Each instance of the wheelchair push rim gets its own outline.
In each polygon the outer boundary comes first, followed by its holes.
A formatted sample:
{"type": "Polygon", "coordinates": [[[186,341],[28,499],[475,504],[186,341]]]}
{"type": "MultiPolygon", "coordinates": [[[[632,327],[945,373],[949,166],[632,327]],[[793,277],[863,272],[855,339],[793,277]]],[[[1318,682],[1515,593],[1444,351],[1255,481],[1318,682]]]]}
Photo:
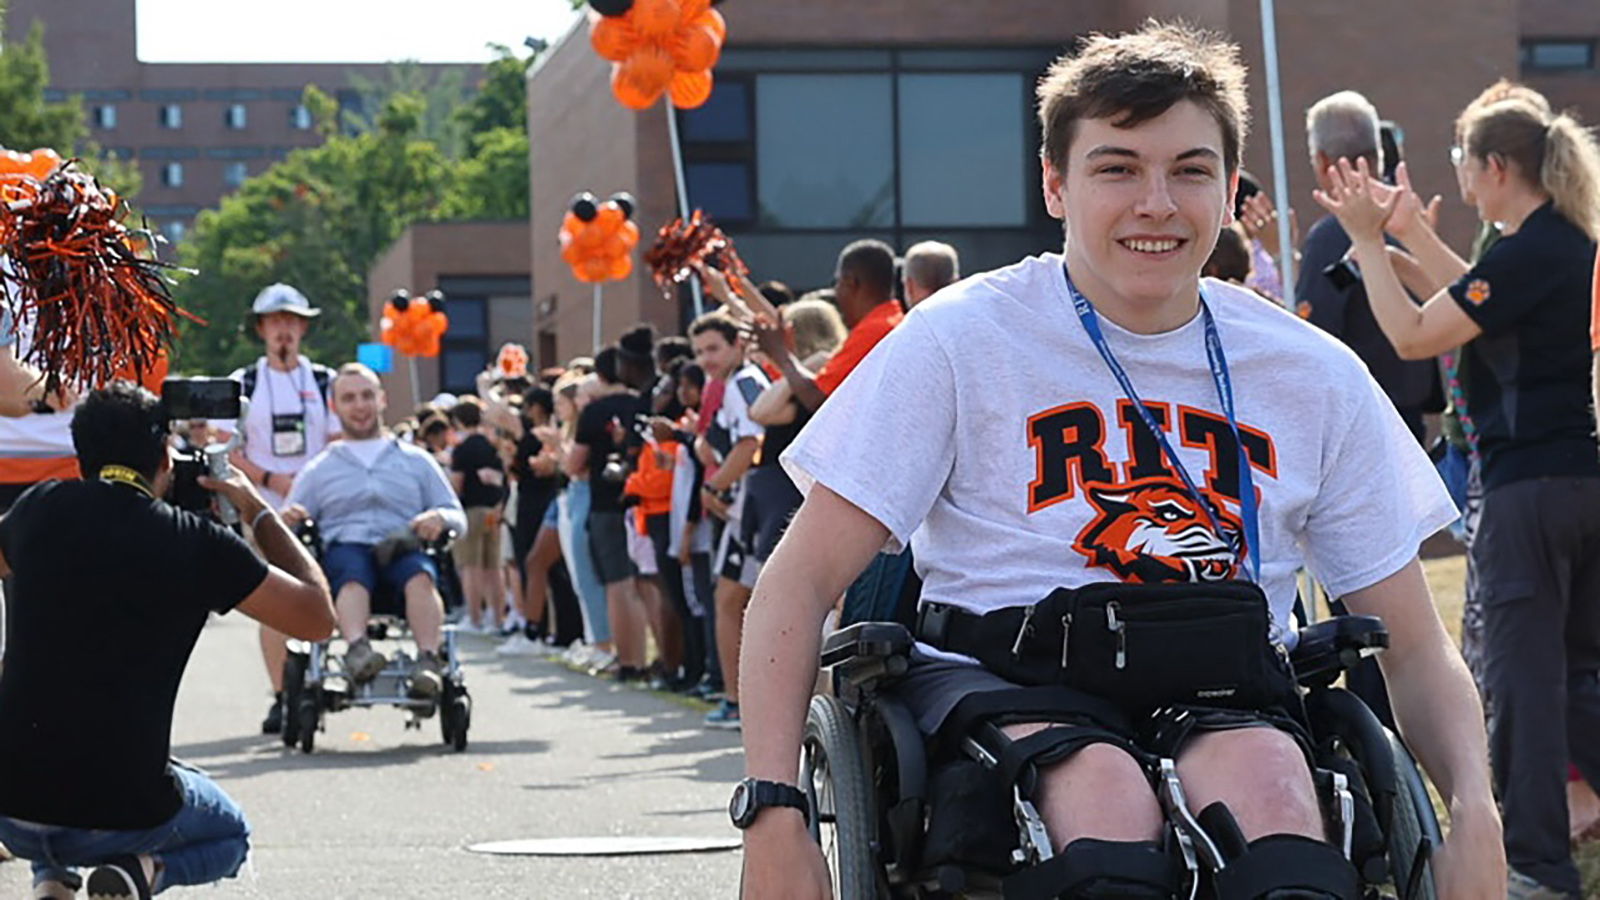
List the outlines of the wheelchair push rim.
{"type": "Polygon", "coordinates": [[[874,851],[876,842],[869,780],[854,723],[842,702],[831,696],[812,697],[802,745],[799,784],[808,801],[808,827],[827,864],[836,900],[869,900],[878,896],[878,879],[874,851]]]}

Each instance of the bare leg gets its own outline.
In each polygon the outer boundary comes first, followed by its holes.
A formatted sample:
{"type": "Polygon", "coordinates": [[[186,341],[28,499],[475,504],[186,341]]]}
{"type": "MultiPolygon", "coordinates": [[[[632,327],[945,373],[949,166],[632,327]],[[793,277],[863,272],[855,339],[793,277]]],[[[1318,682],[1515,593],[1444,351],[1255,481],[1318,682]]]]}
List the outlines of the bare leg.
{"type": "Polygon", "coordinates": [[[459,573],[470,623],[476,627],[484,623],[483,597],[478,568],[473,566],[460,566],[459,573]]]}
{"type": "MultiPolygon", "coordinates": [[[[1103,742],[1086,746],[1063,762],[1043,769],[1035,802],[1056,850],[1082,837],[1114,841],[1156,841],[1164,824],[1163,814],[1140,764],[1121,750],[1103,742]]],[[[1014,741],[1048,727],[1042,724],[1015,724],[1003,729],[1014,741]]]]}
{"type": "Polygon", "coordinates": [[[550,571],[561,559],[559,535],[555,529],[543,528],[538,532],[533,546],[525,562],[523,615],[531,622],[543,624],[547,632],[552,632],[551,623],[545,621],[548,601],[548,584],[550,571]]]}
{"type": "Polygon", "coordinates": [[[441,647],[444,612],[442,600],[431,578],[425,573],[419,572],[408,580],[404,587],[406,616],[419,650],[437,653],[441,647]]]}
{"type": "Polygon", "coordinates": [[[643,668],[646,648],[644,610],[633,585],[632,578],[606,585],[607,606],[619,665],[636,668],[643,668]]]}
{"type": "Polygon", "coordinates": [[[683,641],[680,623],[674,610],[670,608],[657,576],[644,576],[634,579],[651,629],[655,638],[659,657],[668,678],[675,678],[683,662],[683,641]]]}
{"type": "Polygon", "coordinates": [[[263,660],[268,672],[273,691],[280,693],[283,689],[283,672],[287,654],[287,636],[265,625],[259,627],[259,639],[263,660]]]}
{"type": "Polygon", "coordinates": [[[1236,730],[1200,733],[1185,746],[1176,766],[1192,810],[1197,813],[1216,801],[1225,801],[1246,839],[1252,841],[1269,834],[1293,834],[1323,840],[1327,837],[1310,770],[1300,749],[1288,735],[1266,726],[1236,730]]]}
{"type": "Polygon", "coordinates": [[[351,643],[366,637],[367,623],[370,617],[371,599],[368,590],[359,583],[352,581],[340,586],[335,599],[335,604],[341,636],[351,643]]]}
{"type": "Polygon", "coordinates": [[[720,576],[715,590],[717,651],[721,665],[724,683],[724,695],[729,703],[737,704],[739,699],[738,686],[739,660],[745,611],[751,596],[751,591],[736,581],[720,576]]]}
{"type": "Polygon", "coordinates": [[[479,570],[480,587],[484,596],[484,602],[491,624],[497,627],[502,626],[506,616],[505,604],[506,600],[506,583],[504,567],[497,564],[479,570]]]}

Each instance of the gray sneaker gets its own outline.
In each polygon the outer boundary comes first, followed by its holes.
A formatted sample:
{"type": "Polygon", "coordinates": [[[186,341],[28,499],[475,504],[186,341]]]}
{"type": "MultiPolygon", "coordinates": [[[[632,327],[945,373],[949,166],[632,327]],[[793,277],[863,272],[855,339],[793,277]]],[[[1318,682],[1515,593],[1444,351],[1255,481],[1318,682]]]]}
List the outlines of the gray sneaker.
{"type": "Polygon", "coordinates": [[[344,657],[344,665],[349,678],[356,684],[363,684],[372,680],[387,664],[388,660],[379,652],[373,649],[367,639],[363,638],[351,644],[344,657]]]}
{"type": "Polygon", "coordinates": [[[1530,877],[1514,870],[1510,870],[1508,882],[1508,900],[1581,900],[1580,895],[1567,893],[1544,885],[1530,877]]]}
{"type": "Polygon", "coordinates": [[[413,700],[436,700],[442,692],[443,680],[443,665],[436,653],[429,651],[422,651],[411,671],[411,684],[408,694],[413,700]]]}

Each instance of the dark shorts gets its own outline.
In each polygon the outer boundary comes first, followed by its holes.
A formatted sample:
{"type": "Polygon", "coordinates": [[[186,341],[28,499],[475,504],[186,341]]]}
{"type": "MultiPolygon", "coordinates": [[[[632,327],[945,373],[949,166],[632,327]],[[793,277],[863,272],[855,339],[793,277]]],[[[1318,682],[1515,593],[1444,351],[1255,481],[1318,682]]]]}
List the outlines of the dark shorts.
{"type": "Polygon", "coordinates": [[[625,581],[637,575],[637,570],[629,554],[625,517],[622,511],[591,510],[588,520],[589,543],[596,571],[602,583],[608,585],[625,581]]]}
{"type": "Polygon", "coordinates": [[[323,552],[322,567],[335,596],[343,585],[353,582],[363,585],[375,602],[402,593],[406,583],[419,573],[425,574],[436,586],[438,582],[438,571],[434,561],[421,551],[413,551],[392,559],[387,567],[379,568],[371,545],[337,542],[328,545],[323,552]]]}
{"type": "Polygon", "coordinates": [[[746,478],[744,507],[740,542],[754,560],[763,563],[769,558],[791,519],[803,500],[803,496],[780,466],[773,465],[753,469],[746,478]]]}

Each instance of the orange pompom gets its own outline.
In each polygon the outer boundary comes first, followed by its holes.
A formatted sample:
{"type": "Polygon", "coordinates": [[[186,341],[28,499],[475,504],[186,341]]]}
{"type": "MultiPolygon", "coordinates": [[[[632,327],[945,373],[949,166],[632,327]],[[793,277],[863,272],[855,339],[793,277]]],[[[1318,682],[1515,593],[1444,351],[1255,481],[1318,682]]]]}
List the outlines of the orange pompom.
{"type": "Polygon", "coordinates": [[[679,72],[698,72],[708,70],[715,66],[720,56],[721,42],[712,30],[703,26],[692,25],[678,30],[672,37],[668,47],[679,72]]]}
{"type": "Polygon", "coordinates": [[[709,69],[690,72],[681,71],[674,77],[669,89],[673,104],[681,109],[692,109],[703,105],[710,96],[713,86],[713,79],[709,69]]]}
{"type": "Polygon", "coordinates": [[[596,16],[591,21],[591,45],[601,58],[615,62],[621,62],[638,50],[644,39],[625,17],[596,16]]]}
{"type": "Polygon", "coordinates": [[[679,0],[635,0],[633,7],[626,17],[637,31],[647,38],[664,38],[669,35],[679,26],[681,11],[679,0]]]}
{"type": "Polygon", "coordinates": [[[727,29],[725,20],[719,11],[713,9],[709,9],[694,19],[690,24],[708,28],[717,36],[719,45],[726,43],[727,29]]]}

